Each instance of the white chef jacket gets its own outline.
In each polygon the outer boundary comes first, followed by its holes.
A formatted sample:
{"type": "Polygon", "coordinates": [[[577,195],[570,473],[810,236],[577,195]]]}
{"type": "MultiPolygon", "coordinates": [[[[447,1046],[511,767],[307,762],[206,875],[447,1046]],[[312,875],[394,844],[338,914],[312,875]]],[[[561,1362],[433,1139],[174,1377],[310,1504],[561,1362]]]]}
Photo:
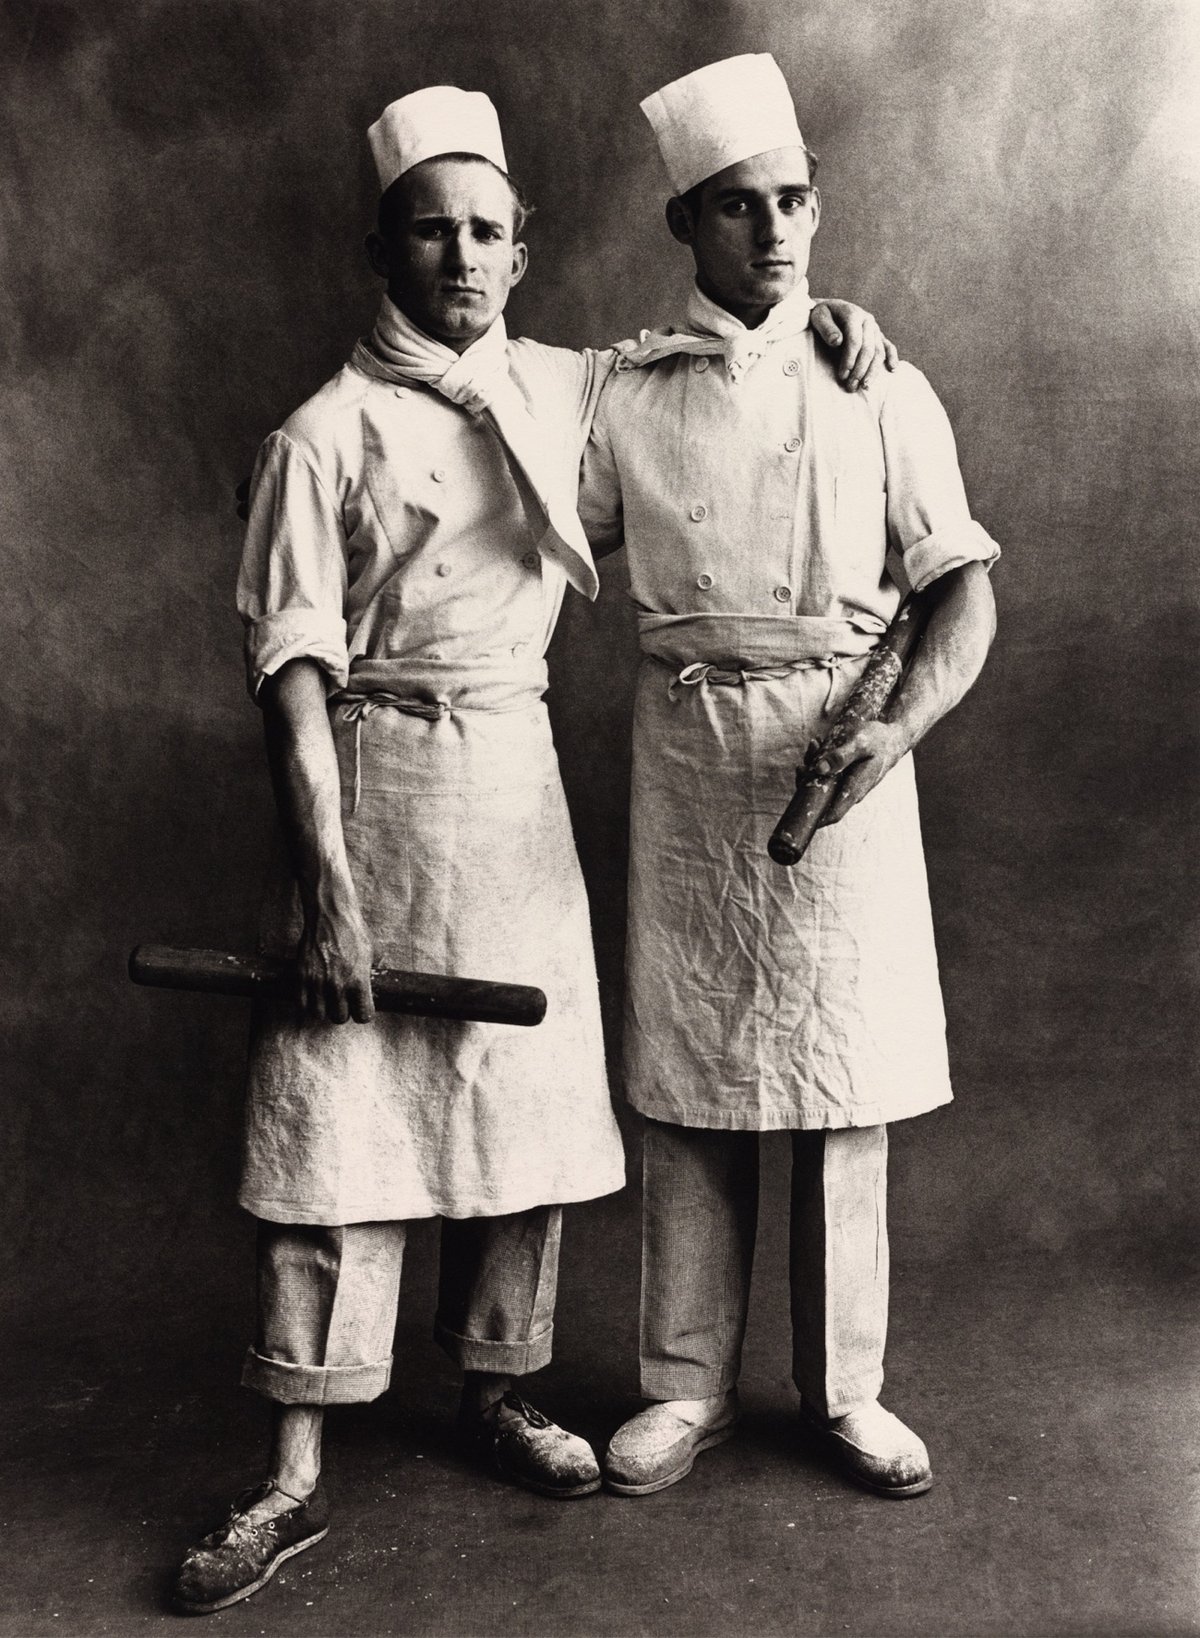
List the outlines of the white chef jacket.
{"type": "Polygon", "coordinates": [[[917,589],[968,561],[992,562],[999,549],[969,512],[947,418],[923,374],[906,363],[854,395],[838,386],[832,365],[807,332],[777,342],[735,383],[719,356],[676,354],[639,367],[622,360],[602,391],[585,457],[579,511],[594,546],[625,544],[643,651],[635,708],[625,1061],[628,1098],[645,1114],[686,1125],[749,1130],[867,1125],[919,1113],[950,1099],[944,1028],[911,761],[907,757],[839,825],[819,831],[803,861],[790,872],[769,861],[765,843],[789,798],[809,740],[822,737],[898,606],[904,580],[917,589]]]}
{"type": "MultiPolygon", "coordinates": [[[[394,386],[348,365],[266,441],[257,464],[238,595],[251,691],[288,660],[309,657],[325,670],[343,786],[343,826],[350,865],[379,961],[386,966],[540,985],[550,1000],[545,1023],[533,1028],[382,1016],[367,1026],[302,1022],[286,1004],[258,1007],[252,1043],[240,1202],[260,1218],[329,1224],[438,1215],[495,1215],[600,1195],[622,1186],[624,1157],[607,1090],[588,912],[544,703],[545,651],[564,592],[564,572],[541,552],[546,522],[490,425],[423,386],[394,386]]],[[[508,363],[570,493],[606,360],[515,340],[508,363]]],[[[281,869],[263,925],[267,947],[289,950],[302,925],[293,882],[281,869]]]]}

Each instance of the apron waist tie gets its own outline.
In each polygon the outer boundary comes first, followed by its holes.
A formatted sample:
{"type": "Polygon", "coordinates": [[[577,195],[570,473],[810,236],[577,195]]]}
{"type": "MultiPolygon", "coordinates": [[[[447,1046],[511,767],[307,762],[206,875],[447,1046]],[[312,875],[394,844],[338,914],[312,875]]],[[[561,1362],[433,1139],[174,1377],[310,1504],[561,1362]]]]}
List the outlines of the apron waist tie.
{"type": "Polygon", "coordinates": [[[361,796],[361,737],[363,720],[374,711],[385,708],[398,710],[408,715],[435,722],[452,713],[450,705],[444,701],[428,702],[380,691],[374,691],[367,694],[343,694],[337,703],[345,707],[343,720],[353,722],[355,726],[354,749],[354,790],[352,815],[357,813],[361,796]]]}
{"type": "Polygon", "coordinates": [[[865,656],[829,654],[817,657],[807,657],[776,665],[729,668],[706,662],[694,662],[682,668],[672,679],[668,687],[669,698],[678,702],[678,688],[690,688],[707,684],[721,686],[743,686],[752,680],[778,680],[801,670],[821,670],[827,672],[828,684],[821,714],[828,714],[838,673],[844,665],[861,660],[865,656]]]}

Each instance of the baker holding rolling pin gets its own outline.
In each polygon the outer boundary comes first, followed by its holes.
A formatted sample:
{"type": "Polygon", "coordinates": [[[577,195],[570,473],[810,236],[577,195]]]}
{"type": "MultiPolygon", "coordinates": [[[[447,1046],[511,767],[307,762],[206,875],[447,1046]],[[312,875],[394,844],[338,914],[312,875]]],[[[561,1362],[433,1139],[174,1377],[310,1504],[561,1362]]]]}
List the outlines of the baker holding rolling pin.
{"type": "Polygon", "coordinates": [[[485,95],[436,86],[392,103],[369,133],[383,195],[369,253],[388,287],[376,329],[343,369],[266,441],[256,466],[239,592],[251,692],[261,704],[276,800],[290,848],[268,916],[267,949],[299,956],[299,999],[258,1005],[251,1051],[241,1204],[259,1219],[259,1320],[242,1379],[275,1404],[274,1436],[263,1482],[238,1500],[228,1521],[186,1556],[175,1585],[176,1608],[205,1613],[246,1597],[329,1527],[320,1469],[323,1407],[375,1399],[388,1385],[406,1221],[443,1218],[436,1339],[464,1373],[461,1420],[483,1453],[511,1479],[549,1496],[578,1497],[600,1488],[592,1448],[539,1414],[514,1387],[550,1359],[562,1204],[618,1190],[625,1168],[607,1085],[588,911],[545,709],[545,650],[567,585],[594,597],[596,573],[573,507],[579,456],[601,370],[594,357],[506,339],[502,310],[525,266],[520,195],[510,180],[497,117],[485,95]],[[373,1013],[371,962],[385,967],[537,985],[548,997],[545,1021],[531,1028],[373,1013]]]}
{"type": "MultiPolygon", "coordinates": [[[[229,1519],[185,1557],[175,1587],[179,1610],[211,1612],[257,1591],[286,1558],[322,1539],[329,1515],[319,1478],[323,1407],[373,1399],[387,1387],[406,1220],[443,1218],[436,1338],[463,1372],[462,1425],[495,1469],[544,1496],[581,1497],[601,1486],[593,1450],[531,1407],[514,1384],[550,1360],[561,1206],[620,1188],[624,1158],[607,1091],[588,913],[545,707],[545,650],[567,587],[594,597],[596,570],[574,507],[580,456],[593,408],[615,355],[507,340],[502,311],[526,264],[521,197],[510,177],[495,109],[484,94],[433,86],[393,102],[369,132],[383,196],[368,251],[388,290],[374,330],[343,369],[266,441],[256,466],[239,592],[251,692],[261,704],[278,809],[290,848],[267,919],[267,956],[298,955],[299,1003],[260,1003],[255,1019],[240,1202],[259,1219],[259,1323],[243,1379],[275,1403],[274,1436],[264,1481],[238,1500],[229,1519]],[[372,1016],[371,965],[383,1002],[442,1017],[372,1016]],[[499,1003],[529,1027],[475,1021],[499,1003]],[[522,985],[546,991],[545,1021],[531,1015],[522,985]]],[[[208,952],[140,951],[133,964],[141,981],[270,988],[279,970],[208,952]]],[[[884,352],[870,316],[845,303],[819,317],[852,390],[884,352]]]]}
{"type": "Polygon", "coordinates": [[[756,1224],[759,1132],[792,1132],[791,1295],[794,1376],[807,1426],[852,1477],[885,1496],[914,1496],[932,1482],[924,1443],[879,1403],[887,1319],[886,1125],[950,1100],[944,1031],[910,749],[974,682],[993,638],[994,606],[986,570],[999,550],[969,512],[947,418],[924,376],[906,364],[847,395],[812,337],[806,273],[821,202],[787,85],[771,56],[753,54],[713,64],[670,84],[643,102],[672,182],[667,225],[695,259],[696,283],[682,324],[627,348],[600,397],[585,461],[580,511],[597,554],[625,543],[642,650],[635,714],[625,1051],[628,1098],[646,1116],[641,1377],[650,1406],[616,1433],[605,1458],[606,1483],[624,1496],[650,1494],[684,1477],[699,1452],[732,1433],[756,1224]],[[803,858],[787,870],[766,852],[809,742],[823,740],[901,602],[900,582],[929,590],[929,624],[887,719],[866,722],[826,756],[840,790],[803,858]]]}

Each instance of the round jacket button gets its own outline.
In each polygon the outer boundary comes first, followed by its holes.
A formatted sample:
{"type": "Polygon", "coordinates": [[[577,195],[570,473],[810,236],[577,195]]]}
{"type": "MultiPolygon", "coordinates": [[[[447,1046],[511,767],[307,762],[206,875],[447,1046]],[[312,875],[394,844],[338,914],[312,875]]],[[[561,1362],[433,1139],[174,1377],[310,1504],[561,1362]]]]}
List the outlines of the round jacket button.
{"type": "Polygon", "coordinates": [[[699,588],[703,590],[707,590],[712,588],[714,582],[712,576],[706,573],[703,573],[698,576],[696,583],[699,588]]]}
{"type": "Polygon", "coordinates": [[[523,565],[530,570],[537,569],[539,562],[539,558],[537,552],[531,551],[523,555],[521,560],[523,565]]]}
{"type": "Polygon", "coordinates": [[[693,521],[700,522],[704,520],[708,514],[708,508],[702,503],[698,503],[690,509],[690,516],[693,521]]]}
{"type": "Polygon", "coordinates": [[[695,358],[693,368],[695,373],[704,373],[710,368],[710,360],[707,356],[701,355],[695,358]]]}
{"type": "Polygon", "coordinates": [[[445,481],[448,475],[446,467],[438,467],[433,470],[432,474],[433,480],[440,483],[445,481]]]}
{"type": "Polygon", "coordinates": [[[795,376],[799,373],[800,367],[798,360],[794,359],[788,359],[783,366],[783,372],[789,376],[795,376]]]}
{"type": "Polygon", "coordinates": [[[404,387],[397,387],[394,391],[394,395],[398,398],[404,398],[408,395],[409,389],[404,387]]]}
{"type": "Polygon", "coordinates": [[[798,437],[792,437],[785,441],[784,447],[787,452],[794,453],[798,451],[801,447],[801,439],[798,437]]]}
{"type": "Polygon", "coordinates": [[[775,587],[773,595],[777,601],[786,602],[790,601],[792,593],[790,588],[785,585],[775,587]]]}
{"type": "Polygon", "coordinates": [[[439,577],[446,577],[452,572],[450,563],[444,562],[437,565],[436,572],[439,577]]]}

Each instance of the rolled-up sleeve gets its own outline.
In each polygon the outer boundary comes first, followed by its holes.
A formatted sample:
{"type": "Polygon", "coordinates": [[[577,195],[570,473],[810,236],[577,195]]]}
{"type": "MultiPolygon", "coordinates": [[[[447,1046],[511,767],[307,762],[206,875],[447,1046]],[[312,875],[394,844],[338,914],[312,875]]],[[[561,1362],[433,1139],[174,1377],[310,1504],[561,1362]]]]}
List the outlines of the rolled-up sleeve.
{"type": "Polygon", "coordinates": [[[880,423],[886,463],[888,544],[902,556],[905,573],[912,588],[919,591],[947,572],[977,560],[990,567],[1000,554],[999,546],[971,516],[961,476],[953,432],[943,407],[924,375],[911,365],[901,364],[891,379],[881,411],[880,423]]]}
{"type": "Polygon", "coordinates": [[[256,699],[263,680],[293,659],[310,658],[326,672],[332,688],[346,686],[349,665],[344,614],[347,582],[345,536],[340,509],[305,454],[285,433],[275,432],[263,443],[252,479],[250,513],[237,590],[237,607],[245,626],[245,655],[249,690],[256,699]]]}

